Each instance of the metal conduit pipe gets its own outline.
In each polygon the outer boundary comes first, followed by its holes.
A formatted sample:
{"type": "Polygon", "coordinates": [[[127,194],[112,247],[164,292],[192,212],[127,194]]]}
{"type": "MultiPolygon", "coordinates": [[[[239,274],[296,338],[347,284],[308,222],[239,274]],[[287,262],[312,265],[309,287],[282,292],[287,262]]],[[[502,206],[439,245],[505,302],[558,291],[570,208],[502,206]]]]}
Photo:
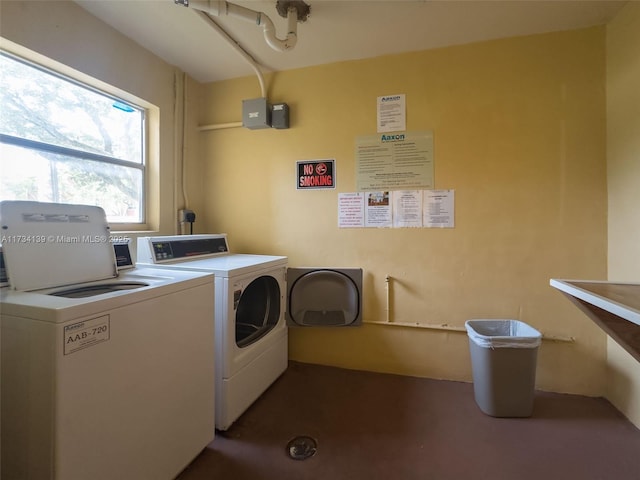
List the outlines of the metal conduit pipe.
{"type": "Polygon", "coordinates": [[[208,22],[210,26],[216,30],[227,43],[238,53],[245,59],[257,75],[261,90],[261,96],[266,98],[266,89],[263,75],[256,61],[221,27],[207,14],[201,11],[196,12],[206,21],[208,22]]]}

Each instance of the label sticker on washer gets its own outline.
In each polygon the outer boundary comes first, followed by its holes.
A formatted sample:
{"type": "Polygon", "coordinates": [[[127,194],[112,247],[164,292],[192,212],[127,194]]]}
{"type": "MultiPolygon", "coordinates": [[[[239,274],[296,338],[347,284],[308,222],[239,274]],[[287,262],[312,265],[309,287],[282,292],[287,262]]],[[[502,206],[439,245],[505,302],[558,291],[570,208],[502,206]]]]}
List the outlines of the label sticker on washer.
{"type": "Polygon", "coordinates": [[[102,342],[109,340],[110,336],[110,319],[108,314],[102,316],[64,326],[64,355],[70,354],[82,349],[90,347],[102,342]]]}

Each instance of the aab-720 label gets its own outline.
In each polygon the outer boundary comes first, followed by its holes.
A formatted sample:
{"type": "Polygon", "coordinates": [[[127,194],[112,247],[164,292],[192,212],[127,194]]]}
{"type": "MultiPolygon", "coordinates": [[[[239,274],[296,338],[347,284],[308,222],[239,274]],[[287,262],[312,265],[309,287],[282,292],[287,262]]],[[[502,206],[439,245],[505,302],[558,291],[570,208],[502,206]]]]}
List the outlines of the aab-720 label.
{"type": "Polygon", "coordinates": [[[110,319],[108,314],[102,316],[64,326],[64,355],[70,354],[82,349],[90,347],[102,342],[109,340],[110,336],[110,319]]]}

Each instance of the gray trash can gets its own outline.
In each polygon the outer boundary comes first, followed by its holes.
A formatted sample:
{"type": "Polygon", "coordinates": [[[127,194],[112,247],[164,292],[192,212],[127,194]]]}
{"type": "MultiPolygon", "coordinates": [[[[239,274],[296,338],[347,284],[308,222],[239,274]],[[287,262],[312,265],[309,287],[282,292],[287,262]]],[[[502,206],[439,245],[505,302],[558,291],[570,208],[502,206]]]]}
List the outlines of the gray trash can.
{"type": "Polygon", "coordinates": [[[465,326],[468,334],[472,366],[474,393],[476,403],[485,414],[496,417],[527,417],[532,414],[533,408],[537,355],[542,336],[540,332],[525,323],[515,320],[485,320],[476,319],[466,321],[465,326]]]}

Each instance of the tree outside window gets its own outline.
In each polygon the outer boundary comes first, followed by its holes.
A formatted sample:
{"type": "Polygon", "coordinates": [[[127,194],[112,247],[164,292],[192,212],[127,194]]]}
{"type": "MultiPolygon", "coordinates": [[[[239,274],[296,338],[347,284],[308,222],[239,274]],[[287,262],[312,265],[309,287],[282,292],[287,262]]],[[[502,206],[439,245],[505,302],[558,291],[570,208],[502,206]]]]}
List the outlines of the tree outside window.
{"type": "Polygon", "coordinates": [[[145,112],[142,108],[40,67],[4,53],[0,54],[0,200],[20,200],[97,205],[105,210],[108,221],[116,223],[144,223],[145,125],[145,112]]]}

